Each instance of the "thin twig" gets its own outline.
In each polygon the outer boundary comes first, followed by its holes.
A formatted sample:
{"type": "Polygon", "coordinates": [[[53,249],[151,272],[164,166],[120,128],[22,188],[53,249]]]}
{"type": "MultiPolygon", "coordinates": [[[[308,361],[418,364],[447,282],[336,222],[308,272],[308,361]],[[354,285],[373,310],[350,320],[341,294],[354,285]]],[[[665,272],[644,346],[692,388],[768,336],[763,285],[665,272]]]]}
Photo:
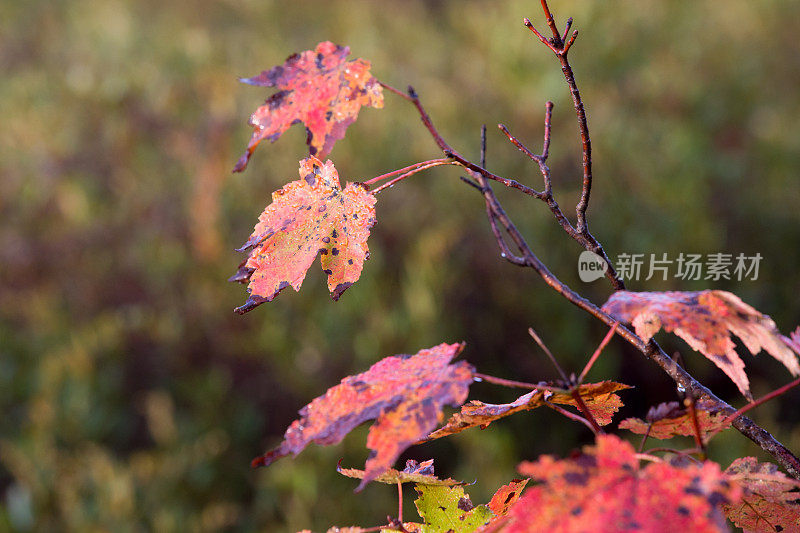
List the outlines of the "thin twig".
{"type": "Polygon", "coordinates": [[[539,383],[537,384],[505,379],[481,373],[474,373],[473,376],[478,379],[491,383],[512,388],[520,388],[528,390],[545,390],[556,393],[568,393],[568,390],[561,387],[550,386],[544,383],[539,383]]]}
{"type": "Polygon", "coordinates": [[[697,463],[703,463],[691,455],[692,454],[701,452],[698,448],[693,448],[684,450],[680,450],[664,447],[655,447],[647,450],[647,452],[658,452],[671,453],[685,457],[697,463]]]}
{"type": "Polygon", "coordinates": [[[610,329],[583,369],[578,378],[578,384],[582,383],[586,375],[615,333],[618,326],[619,326],[619,322],[615,322],[610,329]]]}
{"type": "Polygon", "coordinates": [[[723,423],[722,427],[709,434],[708,439],[709,440],[723,430],[737,418],[752,409],[774,398],[783,394],[800,383],[800,377],[791,382],[773,391],[758,399],[747,404],[726,418],[723,423]]]}
{"type": "Polygon", "coordinates": [[[594,417],[590,410],[582,398],[577,387],[573,387],[571,391],[571,395],[576,402],[578,408],[584,416],[590,423],[593,426],[595,434],[604,434],[604,431],[597,422],[594,417]]]}
{"type": "Polygon", "coordinates": [[[569,383],[570,381],[566,374],[556,359],[542,340],[532,327],[529,327],[528,332],[533,339],[539,346],[548,357],[552,363],[559,373],[562,379],[565,383],[569,383]]]}
{"type": "Polygon", "coordinates": [[[641,453],[643,452],[645,444],[650,434],[653,425],[653,421],[650,421],[647,428],[645,433],[640,443],[638,451],[641,453]]]}
{"type": "Polygon", "coordinates": [[[563,415],[570,419],[583,424],[587,427],[596,435],[598,434],[596,429],[588,420],[577,414],[571,412],[555,404],[549,402],[545,400],[544,404],[563,415]]]}
{"type": "Polygon", "coordinates": [[[458,154],[448,150],[443,151],[446,156],[451,158],[462,166],[468,169],[481,174],[486,178],[496,181],[510,188],[516,189],[530,196],[541,198],[544,194],[520,183],[519,181],[512,179],[502,177],[494,174],[480,166],[469,161],[458,154]]]}

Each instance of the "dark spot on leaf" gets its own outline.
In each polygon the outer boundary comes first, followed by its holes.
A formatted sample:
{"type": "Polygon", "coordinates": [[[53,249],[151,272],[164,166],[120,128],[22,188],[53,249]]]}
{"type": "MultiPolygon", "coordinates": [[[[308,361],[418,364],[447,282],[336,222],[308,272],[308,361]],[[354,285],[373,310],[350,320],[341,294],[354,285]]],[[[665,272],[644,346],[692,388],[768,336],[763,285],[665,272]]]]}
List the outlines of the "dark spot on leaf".
{"type": "Polygon", "coordinates": [[[579,505],[578,507],[573,508],[570,512],[573,516],[578,516],[582,513],[582,509],[579,505]]]}
{"type": "Polygon", "coordinates": [[[321,205],[318,209],[318,212],[322,213],[323,212],[326,210],[326,206],[325,205],[321,205]]]}
{"type": "Polygon", "coordinates": [[[688,516],[690,513],[689,509],[684,506],[679,506],[676,511],[677,511],[677,513],[683,516],[688,516]]]}
{"type": "Polygon", "coordinates": [[[342,283],[336,286],[336,287],[332,293],[331,296],[334,301],[338,301],[338,300],[343,292],[352,285],[352,282],[345,282],[347,283],[342,283]]]}
{"type": "Polygon", "coordinates": [[[337,256],[339,254],[339,250],[335,247],[331,249],[331,252],[333,256],[337,256]]]}
{"type": "Polygon", "coordinates": [[[324,248],[320,248],[318,251],[318,253],[322,255],[326,255],[328,254],[328,250],[324,248]]]}
{"type": "Polygon", "coordinates": [[[717,506],[727,502],[728,501],[725,495],[724,495],[719,492],[715,491],[708,498],[708,499],[712,506],[717,506]]]}
{"type": "Polygon", "coordinates": [[[315,186],[314,185],[316,181],[316,178],[314,173],[308,173],[304,178],[307,183],[311,186],[315,186]]]}
{"type": "Polygon", "coordinates": [[[328,269],[323,270],[323,271],[326,275],[331,276],[332,274],[332,270],[328,269]]]}
{"type": "Polygon", "coordinates": [[[580,466],[586,468],[594,468],[597,466],[597,462],[595,456],[586,454],[580,454],[576,459],[576,463],[580,466]]]}
{"type": "Polygon", "coordinates": [[[349,265],[353,265],[353,259],[349,259],[348,262],[349,265]]]}
{"type": "Polygon", "coordinates": [[[360,393],[365,391],[369,389],[369,385],[363,381],[359,380],[356,380],[348,384],[351,386],[358,392],[360,393]]]}
{"type": "Polygon", "coordinates": [[[564,475],[565,481],[570,484],[577,485],[585,485],[588,480],[589,476],[587,473],[581,473],[569,472],[564,475]]]}
{"type": "Polygon", "coordinates": [[[338,238],[338,234],[336,230],[334,229],[332,233],[332,237],[335,239],[338,238]]]}
{"type": "Polygon", "coordinates": [[[333,114],[332,110],[328,110],[325,115],[325,120],[329,120],[332,118],[333,114]]]}
{"type": "Polygon", "coordinates": [[[353,216],[354,219],[358,219],[359,218],[358,213],[354,213],[353,216]]]}
{"type": "Polygon", "coordinates": [[[322,238],[322,242],[327,243],[325,244],[330,243],[330,237],[326,237],[328,236],[322,238]]]}
{"type": "Polygon", "coordinates": [[[469,498],[465,497],[461,497],[457,505],[458,509],[467,512],[471,510],[475,507],[474,505],[469,498]]]}

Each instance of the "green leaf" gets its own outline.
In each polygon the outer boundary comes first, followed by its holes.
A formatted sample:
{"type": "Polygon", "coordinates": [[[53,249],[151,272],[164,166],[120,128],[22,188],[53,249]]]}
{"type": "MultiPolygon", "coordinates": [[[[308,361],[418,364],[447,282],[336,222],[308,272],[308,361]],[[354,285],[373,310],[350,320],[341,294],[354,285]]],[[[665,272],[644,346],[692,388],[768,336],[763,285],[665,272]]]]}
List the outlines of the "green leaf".
{"type": "Polygon", "coordinates": [[[454,487],[426,485],[418,484],[415,488],[420,497],[414,502],[424,522],[421,533],[443,533],[451,531],[457,533],[469,533],[474,531],[485,524],[495,516],[486,505],[474,506],[462,487],[458,486],[454,487]]]}

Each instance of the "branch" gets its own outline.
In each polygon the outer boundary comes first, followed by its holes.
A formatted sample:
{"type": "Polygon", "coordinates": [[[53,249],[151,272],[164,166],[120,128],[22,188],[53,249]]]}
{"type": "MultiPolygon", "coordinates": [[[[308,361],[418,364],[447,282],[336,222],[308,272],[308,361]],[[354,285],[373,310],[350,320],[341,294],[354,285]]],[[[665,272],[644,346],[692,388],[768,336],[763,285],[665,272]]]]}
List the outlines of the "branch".
{"type": "MultiPolygon", "coordinates": [[[[461,164],[477,183],[486,203],[487,215],[493,227],[501,227],[519,251],[519,255],[505,253],[508,248],[500,232],[494,233],[503,258],[515,265],[532,268],[547,285],[574,305],[611,327],[616,324],[617,320],[561,282],[538,258],[504,210],[493,191],[489,181],[496,181],[506,184],[513,181],[495,175],[484,168],[468,161],[450,146],[436,129],[413,88],[409,87],[409,100],[416,108],[423,123],[438,146],[446,156],[461,164]]],[[[585,217],[591,186],[591,147],[584,109],[566,55],[578,32],[574,32],[569,40],[559,48],[555,44],[561,40],[553,37],[553,43],[547,40],[526,20],[526,25],[558,56],[572,95],[578,117],[583,147],[584,179],[581,200],[576,208],[578,223],[574,233],[567,232],[587,249],[603,256],[602,247],[588,231],[585,217]]],[[[655,341],[645,342],[627,327],[617,325],[616,332],[636,349],[655,363],[689,394],[696,399],[704,399],[713,403],[717,409],[728,415],[737,414],[736,409],[720,399],[667,355],[655,341]]],[[[733,426],[767,452],[794,478],[800,479],[800,460],[768,432],[744,415],[738,415],[733,422],[733,426]]],[[[609,263],[607,275],[617,289],[625,287],[609,263]]],[[[542,155],[538,156],[544,162],[549,142],[549,119],[546,113],[545,141],[542,155]]],[[[530,195],[542,199],[546,193],[531,190],[530,195]]],[[[547,14],[546,0],[541,0],[547,14]]]]}
{"type": "MultiPolygon", "coordinates": [[[[575,292],[561,281],[540,261],[506,213],[494,194],[488,180],[482,172],[466,168],[481,187],[488,210],[521,252],[519,256],[505,256],[506,260],[516,265],[532,268],[546,284],[573,304],[611,327],[618,321],[575,292]]],[[[615,331],[640,352],[659,366],[677,383],[697,399],[705,399],[714,403],[718,409],[729,415],[736,413],[736,409],[720,399],[688,373],[665,353],[657,343],[651,339],[647,343],[626,327],[619,325],[615,331]]],[[[733,422],[733,426],[768,453],[794,478],[800,479],[800,460],[770,434],[746,416],[740,415],[733,422]]],[[[414,103],[437,144],[444,150],[455,153],[437,132],[414,92],[414,103]]]]}

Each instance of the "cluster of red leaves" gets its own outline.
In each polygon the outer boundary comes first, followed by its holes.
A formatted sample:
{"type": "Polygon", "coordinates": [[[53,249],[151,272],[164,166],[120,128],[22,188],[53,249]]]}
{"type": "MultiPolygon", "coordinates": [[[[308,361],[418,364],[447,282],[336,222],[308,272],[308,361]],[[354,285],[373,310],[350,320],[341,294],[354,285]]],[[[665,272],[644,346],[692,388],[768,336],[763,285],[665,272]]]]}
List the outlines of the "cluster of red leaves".
{"type": "Polygon", "coordinates": [[[619,291],[613,294],[602,309],[622,322],[631,322],[638,336],[647,342],[661,327],[681,337],[695,350],[700,351],[732,379],[744,396],[752,400],[747,376],[744,370],[744,363],[737,354],[730,333],[738,336],[753,355],[763,349],[786,366],[794,376],[800,374],[800,365],[792,347],[799,353],[798,346],[787,344],[787,338],[781,335],[773,321],[729,292],[717,290],[708,290],[697,292],[639,292],[619,291]]]}
{"type": "MultiPolygon", "coordinates": [[[[658,439],[670,439],[678,435],[687,436],[694,436],[696,432],[693,417],[689,408],[680,407],[677,402],[669,402],[660,404],[650,409],[644,420],[636,418],[629,418],[619,423],[619,428],[658,439]]],[[[695,415],[697,422],[697,426],[703,439],[731,425],[725,414],[715,409],[713,404],[701,401],[695,405],[695,415]]]]}
{"type": "Polygon", "coordinates": [[[370,63],[362,59],[346,62],[350,49],[327,41],[319,43],[315,49],[292,55],[284,63],[253,77],[240,80],[251,85],[279,88],[279,92],[272,95],[249,119],[254,131],[245,153],[236,164],[235,173],[244,170],[254,150],[263,139],[274,141],[294,123],[304,122],[308,133],[307,142],[310,154],[322,158],[330,152],[335,142],[344,137],[346,129],[357,118],[360,108],[365,105],[379,108],[383,107],[382,85],[369,73],[370,63]]]}
{"type": "Polygon", "coordinates": [[[433,348],[421,350],[413,356],[405,355],[387,357],[376,363],[366,372],[346,378],[300,410],[301,418],[293,422],[285,433],[283,442],[276,448],[253,461],[254,466],[267,466],[277,459],[291,453],[297,455],[311,442],[323,445],[337,444],[355,427],[368,420],[376,420],[367,436],[367,447],[373,451],[366,462],[364,475],[357,491],[391,467],[404,450],[429,434],[443,418],[442,409],[444,405],[459,406],[465,401],[474,373],[473,367],[464,361],[450,365],[451,360],[463,350],[463,344],[442,344],[433,348]]]}
{"type": "Polygon", "coordinates": [[[270,301],[284,288],[290,286],[298,291],[307,272],[317,256],[321,255],[322,268],[327,275],[329,290],[334,301],[359,278],[365,260],[369,258],[367,242],[371,228],[375,223],[375,197],[359,184],[349,182],[342,190],[337,172],[331,160],[324,163],[312,156],[300,161],[300,179],[289,183],[272,195],[272,202],[266,207],[248,240],[238,251],[245,251],[249,254],[230,281],[248,283],[249,297],[245,304],[235,310],[242,315],[264,302],[270,301]]]}
{"type": "Polygon", "coordinates": [[[654,462],[641,467],[633,446],[613,435],[600,435],[595,446],[585,447],[584,453],[573,458],[558,460],[550,456],[542,456],[535,462],[521,463],[519,472],[532,478],[538,484],[527,490],[509,512],[507,526],[502,530],[509,533],[552,531],[589,532],[594,533],[628,531],[661,532],[666,531],[717,532],[727,530],[720,504],[735,505],[741,496],[741,488],[729,481],[717,465],[711,462],[675,466],[665,462],[654,462]]]}

